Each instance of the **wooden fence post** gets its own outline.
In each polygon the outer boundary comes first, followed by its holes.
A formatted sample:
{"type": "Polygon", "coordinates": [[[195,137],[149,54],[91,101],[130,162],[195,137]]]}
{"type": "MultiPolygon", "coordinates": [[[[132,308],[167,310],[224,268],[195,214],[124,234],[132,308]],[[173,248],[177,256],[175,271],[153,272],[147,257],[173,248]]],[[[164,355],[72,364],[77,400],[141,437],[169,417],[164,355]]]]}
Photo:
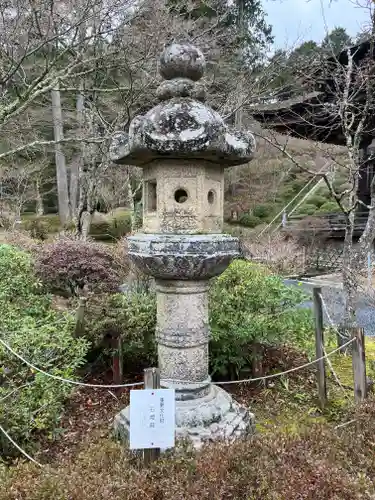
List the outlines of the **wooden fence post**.
{"type": "Polygon", "coordinates": [[[122,340],[122,336],[117,332],[112,335],[111,340],[112,347],[114,351],[113,353],[112,362],[113,380],[114,384],[123,384],[123,363],[122,340]]]}
{"type": "MultiPolygon", "coordinates": [[[[156,368],[149,368],[144,370],[144,389],[160,389],[160,370],[156,368]]],[[[144,465],[148,466],[151,463],[157,459],[160,455],[160,449],[154,448],[149,449],[145,449],[143,454],[144,458],[144,465]]]]}
{"type": "Polygon", "coordinates": [[[356,402],[360,402],[364,400],[367,396],[367,389],[366,366],[365,351],[364,328],[354,328],[352,332],[352,337],[356,339],[352,344],[352,364],[353,368],[354,390],[354,396],[356,402]]]}
{"type": "MultiPolygon", "coordinates": [[[[315,341],[316,359],[320,358],[324,356],[324,337],[323,314],[322,300],[321,295],[322,289],[319,287],[313,287],[313,298],[315,322],[315,341]]],[[[320,406],[323,410],[325,408],[327,401],[326,375],[325,366],[325,360],[323,359],[316,363],[318,392],[319,396],[320,406]]]]}

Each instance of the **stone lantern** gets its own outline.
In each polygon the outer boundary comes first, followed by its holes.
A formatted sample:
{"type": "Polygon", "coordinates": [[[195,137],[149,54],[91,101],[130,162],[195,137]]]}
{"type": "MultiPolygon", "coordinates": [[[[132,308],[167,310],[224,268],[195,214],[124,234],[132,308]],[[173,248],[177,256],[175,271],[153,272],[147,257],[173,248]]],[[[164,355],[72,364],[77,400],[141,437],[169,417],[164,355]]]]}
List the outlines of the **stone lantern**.
{"type": "MultiPolygon", "coordinates": [[[[197,447],[205,440],[236,437],[249,432],[253,425],[253,415],[234,401],[228,393],[212,383],[209,374],[209,351],[208,287],[210,279],[221,274],[239,253],[238,239],[222,233],[224,192],[224,168],[245,163],[252,159],[255,147],[254,137],[249,133],[230,131],[218,113],[204,103],[204,91],[198,82],[204,74],[205,60],[200,50],[188,44],[173,44],[165,49],[160,58],[160,73],[164,80],[158,88],[159,104],[142,116],[136,117],[130,125],[128,134],[121,132],[114,134],[111,149],[111,158],[115,163],[141,166],[144,171],[143,204],[143,232],[130,237],[128,241],[130,258],[143,272],[155,278],[157,298],[157,321],[156,336],[162,388],[175,388],[176,400],[176,432],[178,438],[189,438],[197,447]]],[[[115,428],[118,435],[127,440],[129,427],[129,407],[116,415],[115,428]]]]}

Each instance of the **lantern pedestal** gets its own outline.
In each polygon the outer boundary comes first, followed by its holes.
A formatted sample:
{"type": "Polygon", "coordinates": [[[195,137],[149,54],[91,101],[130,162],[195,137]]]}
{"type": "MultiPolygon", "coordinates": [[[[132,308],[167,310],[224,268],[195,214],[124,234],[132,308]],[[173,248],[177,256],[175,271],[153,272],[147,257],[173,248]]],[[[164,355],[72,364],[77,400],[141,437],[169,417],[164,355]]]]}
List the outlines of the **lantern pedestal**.
{"type": "MultiPolygon", "coordinates": [[[[226,391],[212,383],[209,374],[209,330],[208,297],[209,280],[223,273],[233,259],[239,257],[239,239],[223,234],[224,168],[248,163],[254,155],[255,141],[251,133],[229,129],[220,115],[204,103],[204,91],[195,83],[203,76],[205,65],[204,56],[200,50],[188,44],[174,44],[164,50],[160,60],[160,73],[164,79],[157,91],[160,102],[143,116],[136,117],[130,125],[129,132],[118,132],[113,137],[110,155],[115,164],[142,166],[144,174],[143,197],[143,233],[128,238],[128,254],[133,263],[144,273],[156,279],[157,317],[156,336],[162,388],[174,388],[176,400],[176,438],[189,438],[197,448],[206,440],[231,439],[253,431],[254,416],[245,408],[236,403],[226,391]]],[[[115,419],[115,432],[126,441],[129,434],[129,408],[125,408],[115,419]]]]}

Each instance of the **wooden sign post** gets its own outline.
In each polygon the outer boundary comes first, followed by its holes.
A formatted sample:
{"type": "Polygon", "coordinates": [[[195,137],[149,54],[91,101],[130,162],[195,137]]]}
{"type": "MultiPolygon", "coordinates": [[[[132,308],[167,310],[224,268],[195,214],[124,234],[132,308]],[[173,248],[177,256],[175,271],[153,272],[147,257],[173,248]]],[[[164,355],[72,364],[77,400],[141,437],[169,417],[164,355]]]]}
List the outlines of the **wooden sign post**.
{"type": "Polygon", "coordinates": [[[155,368],[145,369],[144,376],[145,390],[132,390],[130,393],[130,450],[142,449],[144,454],[144,464],[148,465],[160,456],[160,449],[165,449],[174,447],[175,443],[175,393],[174,389],[160,389],[160,371],[155,368]]]}

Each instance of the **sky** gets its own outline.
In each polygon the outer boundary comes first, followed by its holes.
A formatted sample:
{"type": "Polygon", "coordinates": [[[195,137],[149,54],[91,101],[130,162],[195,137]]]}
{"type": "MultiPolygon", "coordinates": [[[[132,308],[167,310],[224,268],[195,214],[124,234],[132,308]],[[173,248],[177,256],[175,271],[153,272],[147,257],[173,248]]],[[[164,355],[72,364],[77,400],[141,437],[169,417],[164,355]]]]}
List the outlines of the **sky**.
{"type": "Polygon", "coordinates": [[[313,40],[319,43],[323,39],[328,29],[330,31],[336,26],[345,27],[349,35],[354,36],[360,31],[362,25],[366,24],[369,17],[369,10],[353,5],[356,3],[362,5],[366,4],[366,0],[332,0],[332,3],[328,0],[263,0],[263,7],[268,15],[267,19],[269,24],[273,25],[273,32],[275,39],[275,48],[286,48],[291,49],[306,40],[313,40]]]}

